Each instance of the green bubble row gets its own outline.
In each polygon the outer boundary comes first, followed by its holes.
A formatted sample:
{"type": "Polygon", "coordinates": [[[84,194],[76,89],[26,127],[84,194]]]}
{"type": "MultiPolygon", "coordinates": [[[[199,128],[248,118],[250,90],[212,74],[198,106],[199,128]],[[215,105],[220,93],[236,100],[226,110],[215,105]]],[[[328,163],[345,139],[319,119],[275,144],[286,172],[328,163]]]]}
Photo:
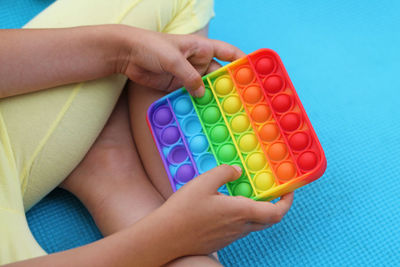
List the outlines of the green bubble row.
{"type": "MultiPolygon", "coordinates": [[[[199,98],[192,98],[194,106],[207,137],[211,145],[211,149],[217,161],[218,165],[224,164],[235,165],[239,165],[244,171],[244,168],[226,124],[213,94],[209,86],[207,86],[203,97],[199,98]]],[[[249,197],[254,193],[248,181],[247,174],[243,171],[242,176],[237,180],[226,185],[231,195],[241,195],[249,197]]],[[[204,80],[205,84],[207,84],[208,80],[204,80]]]]}

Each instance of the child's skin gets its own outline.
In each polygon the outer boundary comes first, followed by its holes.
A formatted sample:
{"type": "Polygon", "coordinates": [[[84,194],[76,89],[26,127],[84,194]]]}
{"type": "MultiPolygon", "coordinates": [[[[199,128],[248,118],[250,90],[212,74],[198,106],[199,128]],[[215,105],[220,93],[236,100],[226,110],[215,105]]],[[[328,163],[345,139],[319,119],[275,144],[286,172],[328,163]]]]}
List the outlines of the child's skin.
{"type": "Polygon", "coordinates": [[[168,35],[120,25],[104,25],[66,29],[30,30],[1,30],[0,59],[8,64],[0,64],[0,96],[4,97],[27,93],[64,84],[95,79],[115,73],[123,73],[133,80],[127,86],[128,94],[123,93],[107,124],[86,157],[61,186],[76,195],[89,210],[105,238],[86,246],[17,263],[22,266],[64,265],[129,266],[157,266],[165,264],[172,266],[220,266],[215,260],[207,256],[252,231],[264,229],[280,221],[289,209],[293,200],[293,194],[284,195],[276,204],[265,202],[258,202],[242,197],[230,197],[219,194],[217,190],[221,185],[238,178],[241,172],[237,167],[224,165],[213,169],[190,182],[170,197],[172,191],[145,121],[145,112],[150,103],[162,96],[163,92],[178,88],[183,85],[195,96],[201,96],[204,90],[200,75],[219,67],[211,58],[216,57],[225,61],[232,61],[244,55],[240,50],[226,43],[192,35],[168,35]],[[24,80],[18,74],[21,70],[24,74],[24,80]]]}

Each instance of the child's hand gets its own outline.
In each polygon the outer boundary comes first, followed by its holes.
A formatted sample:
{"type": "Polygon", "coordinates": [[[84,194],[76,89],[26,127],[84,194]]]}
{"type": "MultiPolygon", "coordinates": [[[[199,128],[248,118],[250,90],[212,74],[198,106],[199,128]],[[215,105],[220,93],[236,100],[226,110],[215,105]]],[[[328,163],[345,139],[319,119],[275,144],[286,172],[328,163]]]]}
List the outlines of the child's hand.
{"type": "Polygon", "coordinates": [[[204,85],[200,76],[217,66],[213,59],[215,57],[224,61],[232,61],[244,56],[245,54],[237,48],[224,42],[210,39],[196,35],[180,35],[166,34],[130,27],[122,26],[123,36],[125,36],[122,48],[119,52],[118,68],[117,72],[123,73],[136,83],[165,91],[175,90],[183,85],[193,96],[202,96],[204,92],[204,85]]]}
{"type": "Polygon", "coordinates": [[[223,195],[217,192],[218,188],[226,183],[237,179],[241,173],[239,167],[234,167],[226,165],[222,165],[213,169],[206,173],[194,179],[179,190],[169,198],[159,211],[164,213],[168,221],[163,222],[163,225],[172,224],[171,229],[176,232],[177,239],[172,242],[175,245],[179,244],[184,250],[185,255],[208,254],[218,250],[253,231],[258,231],[266,228],[280,221],[290,208],[293,200],[293,193],[285,195],[275,204],[268,202],[259,202],[243,197],[233,197],[223,195]]]}

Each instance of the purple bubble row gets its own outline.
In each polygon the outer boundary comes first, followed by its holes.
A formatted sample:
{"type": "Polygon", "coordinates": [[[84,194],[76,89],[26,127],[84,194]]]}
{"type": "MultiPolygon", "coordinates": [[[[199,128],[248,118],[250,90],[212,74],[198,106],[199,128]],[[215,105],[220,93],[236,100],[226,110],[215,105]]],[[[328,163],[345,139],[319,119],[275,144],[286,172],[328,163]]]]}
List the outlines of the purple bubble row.
{"type": "Polygon", "coordinates": [[[172,104],[168,98],[155,102],[149,110],[148,116],[149,122],[156,140],[156,144],[159,151],[174,191],[176,191],[176,182],[181,183],[185,183],[192,179],[194,176],[198,175],[198,171],[192,156],[189,152],[188,145],[175,115],[172,111],[172,104]],[[162,152],[164,148],[171,148],[166,157],[162,152]],[[171,174],[171,169],[176,169],[170,165],[178,165],[174,175],[171,174]],[[160,102],[165,102],[160,105],[160,102]]]}

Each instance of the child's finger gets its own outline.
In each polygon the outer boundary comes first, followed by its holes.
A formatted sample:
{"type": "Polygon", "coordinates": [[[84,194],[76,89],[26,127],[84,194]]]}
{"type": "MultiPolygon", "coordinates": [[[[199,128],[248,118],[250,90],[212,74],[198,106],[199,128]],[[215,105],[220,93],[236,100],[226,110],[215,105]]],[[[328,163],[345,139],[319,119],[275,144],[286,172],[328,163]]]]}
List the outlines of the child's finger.
{"type": "Polygon", "coordinates": [[[207,70],[206,73],[210,73],[222,67],[222,65],[217,62],[218,61],[212,60],[209,65],[207,70]]]}
{"type": "Polygon", "coordinates": [[[293,201],[293,193],[289,193],[281,197],[281,198],[277,203],[273,204],[269,202],[248,201],[248,206],[247,210],[248,212],[247,216],[249,221],[256,223],[265,225],[279,223],[285,215],[289,210],[293,201]]]}
{"type": "Polygon", "coordinates": [[[203,183],[207,184],[207,190],[217,191],[221,186],[227,183],[235,180],[239,178],[242,172],[241,168],[240,167],[236,165],[232,166],[224,164],[214,168],[200,176],[203,183]]]}
{"type": "Polygon", "coordinates": [[[263,224],[255,223],[251,223],[249,227],[251,232],[259,231],[263,230],[272,226],[272,224],[263,224]]]}
{"type": "Polygon", "coordinates": [[[189,62],[183,55],[177,53],[168,57],[167,62],[164,67],[165,71],[170,73],[174,76],[181,80],[184,86],[188,91],[192,95],[198,97],[202,96],[204,93],[204,84],[200,75],[198,72],[189,62]]]}
{"type": "Polygon", "coordinates": [[[281,197],[279,201],[274,204],[284,215],[288,212],[293,202],[294,196],[294,192],[293,192],[286,194],[281,197]]]}
{"type": "Polygon", "coordinates": [[[224,61],[228,61],[230,62],[245,56],[246,54],[238,48],[228,43],[222,41],[210,39],[213,45],[214,51],[214,57],[215,57],[220,60],[224,61]]]}

